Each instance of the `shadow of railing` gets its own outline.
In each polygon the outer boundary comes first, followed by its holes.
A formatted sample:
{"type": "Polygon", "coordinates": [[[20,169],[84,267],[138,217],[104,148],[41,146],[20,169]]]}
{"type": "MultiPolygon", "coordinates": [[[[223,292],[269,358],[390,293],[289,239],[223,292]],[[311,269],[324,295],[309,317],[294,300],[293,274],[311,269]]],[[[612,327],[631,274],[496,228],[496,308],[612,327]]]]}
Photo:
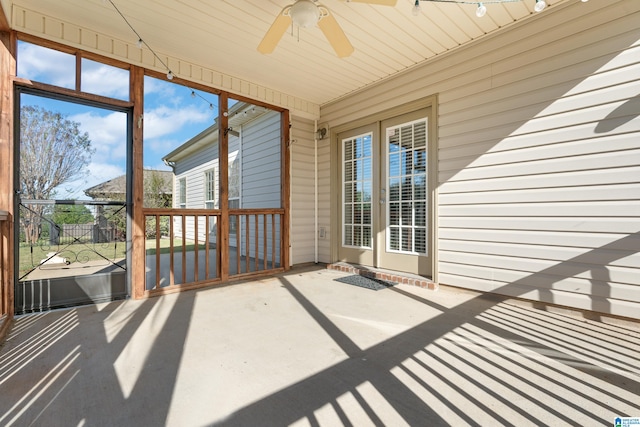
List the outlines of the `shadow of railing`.
{"type": "MultiPolygon", "coordinates": [[[[325,370],[245,407],[217,425],[288,425],[301,422],[319,426],[318,412],[329,407],[344,425],[357,425],[349,416],[357,413],[375,425],[451,425],[463,424],[478,425],[599,425],[613,422],[614,416],[636,416],[640,411],[640,371],[637,354],[640,350],[640,331],[594,322],[508,303],[501,297],[479,295],[449,310],[428,300],[414,299],[442,313],[408,330],[367,349],[362,349],[292,283],[284,276],[280,276],[282,284],[306,311],[339,346],[348,358],[325,370]],[[356,403],[357,408],[340,406],[346,397],[356,403]]],[[[624,240],[638,238],[637,233],[567,261],[574,273],[579,272],[580,258],[604,255],[603,264],[638,251],[607,251],[610,247],[626,246],[624,240]]],[[[556,269],[567,272],[566,266],[558,265],[522,279],[528,283],[538,275],[545,277],[556,269]]],[[[499,289],[498,293],[513,294],[505,288],[523,289],[516,282],[499,289]]]]}
{"type": "Polygon", "coordinates": [[[63,424],[73,418],[73,425],[131,425],[133,412],[143,411],[141,417],[146,425],[165,425],[170,410],[180,366],[191,320],[195,295],[191,293],[181,293],[169,297],[148,299],[141,302],[132,309],[123,307],[121,302],[112,302],[96,310],[86,309],[73,309],[35,314],[21,317],[14,325],[9,340],[19,339],[20,344],[0,353],[0,394],[5,400],[0,402],[0,425],[40,425],[63,424]],[[118,310],[129,311],[114,323],[108,320],[118,310]],[[77,391],[83,396],[82,401],[77,400],[77,391]],[[58,412],[68,410],[64,415],[58,412]]]}

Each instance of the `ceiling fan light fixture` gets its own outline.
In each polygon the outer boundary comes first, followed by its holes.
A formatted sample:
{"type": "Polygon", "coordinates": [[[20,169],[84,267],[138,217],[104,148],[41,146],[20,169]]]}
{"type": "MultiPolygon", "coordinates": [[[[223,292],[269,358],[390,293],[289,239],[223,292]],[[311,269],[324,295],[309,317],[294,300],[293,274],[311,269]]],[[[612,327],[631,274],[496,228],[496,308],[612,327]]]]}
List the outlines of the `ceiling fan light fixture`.
{"type": "Polygon", "coordinates": [[[299,0],[291,6],[290,15],[293,23],[303,28],[315,26],[320,18],[320,11],[315,3],[310,0],[299,0]]]}
{"type": "Polygon", "coordinates": [[[534,8],[535,12],[540,12],[545,9],[546,5],[546,2],[543,0],[536,0],[536,2],[534,8]]]}

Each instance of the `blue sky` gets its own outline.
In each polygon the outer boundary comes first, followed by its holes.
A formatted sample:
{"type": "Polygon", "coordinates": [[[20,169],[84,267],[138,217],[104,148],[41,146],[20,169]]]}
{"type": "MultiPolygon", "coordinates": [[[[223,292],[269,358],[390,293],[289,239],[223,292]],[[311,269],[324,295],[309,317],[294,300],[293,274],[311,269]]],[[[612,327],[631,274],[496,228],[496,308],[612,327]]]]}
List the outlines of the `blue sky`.
{"type": "MultiPolygon", "coordinates": [[[[148,168],[169,170],[162,162],[162,157],[212,124],[217,114],[218,99],[215,95],[198,91],[196,96],[192,96],[192,90],[168,81],[145,77],[144,143],[144,166],[148,168]],[[210,104],[215,106],[211,111],[210,104]]],[[[125,173],[126,161],[126,116],[122,113],[105,110],[33,96],[23,95],[21,105],[38,105],[50,110],[61,112],[69,119],[80,124],[81,130],[88,133],[93,147],[96,151],[87,170],[87,176],[73,182],[65,183],[57,192],[56,198],[86,199],[83,190],[125,173]]],[[[75,57],[52,50],[20,42],[18,52],[18,76],[67,88],[75,88],[75,57]]],[[[82,90],[117,99],[128,99],[129,87],[128,72],[92,61],[83,59],[82,90]]]]}

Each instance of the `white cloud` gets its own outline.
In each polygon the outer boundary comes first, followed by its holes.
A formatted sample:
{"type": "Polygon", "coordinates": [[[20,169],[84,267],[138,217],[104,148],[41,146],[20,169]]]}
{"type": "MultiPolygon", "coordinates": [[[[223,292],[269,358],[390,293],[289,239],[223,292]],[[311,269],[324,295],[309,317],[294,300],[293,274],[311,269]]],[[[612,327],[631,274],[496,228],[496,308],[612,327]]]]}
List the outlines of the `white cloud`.
{"type": "Polygon", "coordinates": [[[144,90],[146,95],[154,94],[155,95],[160,94],[164,97],[169,98],[175,97],[176,89],[185,89],[178,85],[161,80],[153,77],[145,76],[144,81],[144,90]]]}
{"type": "Polygon", "coordinates": [[[160,139],[145,140],[145,159],[150,158],[156,157],[161,158],[163,157],[185,142],[184,140],[171,139],[159,138],[160,139]]]}
{"type": "Polygon", "coordinates": [[[117,177],[125,174],[125,168],[120,166],[108,163],[100,162],[92,162],[89,167],[91,174],[87,179],[89,184],[88,188],[92,186],[117,177]]]}
{"type": "Polygon", "coordinates": [[[97,158],[109,158],[113,160],[119,160],[126,159],[126,141],[127,143],[126,115],[122,113],[112,112],[106,115],[100,115],[93,112],[86,112],[70,116],[69,119],[80,124],[80,128],[83,132],[87,132],[91,141],[91,145],[96,151],[94,155],[97,158]]]}
{"type": "MultiPolygon", "coordinates": [[[[198,108],[194,106],[172,108],[162,105],[152,109],[145,110],[144,121],[144,135],[146,141],[175,133],[189,125],[200,124],[206,124],[201,130],[213,124],[214,112],[207,109],[198,108]]],[[[195,134],[188,137],[195,136],[195,134]]]]}
{"type": "Polygon", "coordinates": [[[87,60],[83,60],[81,82],[82,91],[125,100],[129,99],[129,71],[87,60]]]}
{"type": "Polygon", "coordinates": [[[67,88],[75,88],[75,57],[72,55],[26,43],[20,42],[18,52],[18,75],[22,77],[67,88]]]}

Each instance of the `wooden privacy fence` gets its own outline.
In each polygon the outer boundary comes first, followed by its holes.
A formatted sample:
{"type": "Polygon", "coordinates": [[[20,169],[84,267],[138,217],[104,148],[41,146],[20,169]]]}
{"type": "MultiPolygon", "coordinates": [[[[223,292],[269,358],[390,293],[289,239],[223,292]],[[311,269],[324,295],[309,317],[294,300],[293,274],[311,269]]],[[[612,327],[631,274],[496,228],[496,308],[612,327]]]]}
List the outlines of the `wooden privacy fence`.
{"type": "Polygon", "coordinates": [[[282,271],[284,209],[233,209],[229,211],[229,235],[227,247],[222,247],[222,231],[219,226],[222,214],[221,210],[201,209],[144,209],[146,243],[145,270],[145,289],[149,294],[162,293],[175,290],[205,286],[230,279],[282,271]]]}

